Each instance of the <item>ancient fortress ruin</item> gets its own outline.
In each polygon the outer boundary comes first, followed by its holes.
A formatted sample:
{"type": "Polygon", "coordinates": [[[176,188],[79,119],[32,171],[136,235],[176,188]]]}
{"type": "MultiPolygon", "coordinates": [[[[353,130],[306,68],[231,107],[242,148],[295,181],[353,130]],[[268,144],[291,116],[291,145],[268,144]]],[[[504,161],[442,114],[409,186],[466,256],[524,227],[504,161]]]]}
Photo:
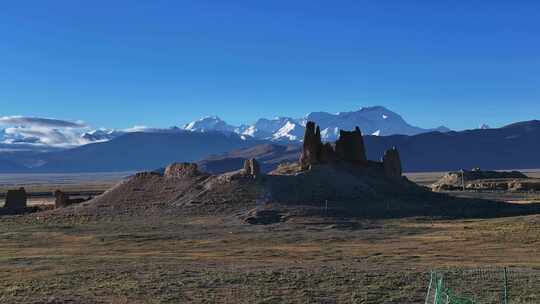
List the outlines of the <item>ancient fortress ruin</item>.
{"type": "MultiPolygon", "coordinates": [[[[399,152],[394,148],[387,150],[380,161],[367,160],[363,138],[359,127],[352,131],[340,131],[339,139],[334,143],[322,143],[320,129],[314,122],[307,122],[302,152],[297,163],[285,164],[266,174],[262,172],[259,162],[253,158],[245,160],[243,167],[235,171],[214,175],[199,171],[197,164],[191,163],[174,163],[167,166],[163,173],[155,172],[145,172],[139,173],[120,183],[103,194],[87,202],[51,211],[49,215],[73,214],[94,216],[105,215],[169,214],[190,212],[199,213],[219,213],[242,214],[248,210],[249,218],[257,218],[259,213],[273,209],[288,208],[286,214],[307,215],[314,210],[318,213],[323,203],[330,210],[350,215],[354,213],[387,214],[387,206],[391,199],[395,206],[400,198],[426,194],[426,190],[403,178],[399,152]]],[[[59,191],[56,194],[57,207],[69,206],[72,202],[66,194],[59,191]]]]}
{"type": "Polygon", "coordinates": [[[402,169],[400,157],[398,150],[394,148],[387,150],[382,158],[381,162],[368,161],[366,155],[365,147],[361,131],[357,126],[354,131],[346,131],[340,130],[339,138],[333,146],[331,143],[322,143],[321,139],[320,128],[312,120],[306,124],[306,129],[304,138],[303,149],[299,162],[302,170],[309,170],[313,165],[326,164],[348,163],[360,169],[363,168],[379,169],[387,178],[398,181],[402,178],[402,169]]]}
{"type": "Polygon", "coordinates": [[[27,194],[24,188],[20,187],[22,188],[15,190],[8,190],[6,194],[6,196],[4,208],[8,210],[24,210],[27,206],[27,194]]]}
{"type": "Polygon", "coordinates": [[[69,194],[58,189],[53,192],[53,193],[55,197],[55,203],[54,207],[57,208],[64,208],[74,204],[78,204],[86,201],[92,199],[92,197],[84,198],[81,197],[77,198],[72,198],[69,194]]]}
{"type": "Polygon", "coordinates": [[[27,212],[27,211],[32,209],[27,206],[28,199],[26,189],[22,187],[17,189],[8,190],[5,195],[5,201],[3,205],[0,209],[0,215],[7,214],[15,214],[27,212]]]}

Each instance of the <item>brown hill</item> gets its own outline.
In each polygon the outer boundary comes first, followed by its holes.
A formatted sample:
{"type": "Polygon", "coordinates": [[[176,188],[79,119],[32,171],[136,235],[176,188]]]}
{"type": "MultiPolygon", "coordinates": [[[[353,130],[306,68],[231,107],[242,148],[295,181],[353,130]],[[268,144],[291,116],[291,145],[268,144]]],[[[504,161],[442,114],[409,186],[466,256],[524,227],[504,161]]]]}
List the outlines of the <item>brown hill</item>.
{"type": "Polygon", "coordinates": [[[456,199],[443,194],[434,193],[409,181],[401,175],[401,164],[398,150],[389,149],[380,163],[366,160],[363,146],[360,131],[348,132],[338,141],[339,145],[323,144],[320,140],[320,133],[313,124],[306,132],[311,132],[304,145],[300,162],[282,165],[268,174],[260,173],[258,162],[253,159],[246,161],[243,169],[216,175],[200,172],[196,164],[172,164],[162,173],[139,173],[98,197],[86,203],[40,214],[42,218],[71,217],[94,217],[139,216],[187,214],[217,214],[238,215],[251,223],[268,223],[285,220],[294,217],[318,216],[333,217],[348,217],[352,216],[373,217],[429,216],[499,216],[538,212],[537,206],[517,206],[509,204],[477,200],[456,199]]]}

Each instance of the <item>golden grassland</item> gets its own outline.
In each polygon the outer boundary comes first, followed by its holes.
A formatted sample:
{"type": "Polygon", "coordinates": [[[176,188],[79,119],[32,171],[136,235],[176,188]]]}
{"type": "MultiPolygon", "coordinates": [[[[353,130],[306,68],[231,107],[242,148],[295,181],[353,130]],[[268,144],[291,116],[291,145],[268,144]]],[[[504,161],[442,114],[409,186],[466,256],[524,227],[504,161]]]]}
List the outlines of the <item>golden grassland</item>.
{"type": "MultiPolygon", "coordinates": [[[[463,219],[411,218],[376,220],[354,219],[301,219],[274,225],[247,225],[234,215],[181,216],[175,217],[112,217],[100,219],[74,218],[60,221],[44,222],[38,219],[39,214],[0,217],[0,303],[401,303],[422,303],[426,292],[430,270],[437,269],[465,270],[480,267],[516,267],[540,273],[540,215],[484,219],[463,219]]],[[[512,290],[515,303],[540,303],[540,275],[530,288],[512,290]]],[[[425,182],[434,176],[423,175],[417,178],[425,182]]]]}
{"type": "Polygon", "coordinates": [[[122,219],[86,222],[79,219],[70,223],[42,223],[19,218],[3,219],[0,223],[0,303],[33,303],[53,297],[86,303],[236,303],[316,303],[327,300],[337,303],[418,303],[426,292],[428,271],[435,268],[463,268],[509,266],[540,269],[540,215],[509,218],[466,220],[440,220],[416,218],[385,220],[359,220],[346,225],[327,222],[286,224],[263,226],[249,226],[233,218],[202,217],[188,218],[122,219]]]}

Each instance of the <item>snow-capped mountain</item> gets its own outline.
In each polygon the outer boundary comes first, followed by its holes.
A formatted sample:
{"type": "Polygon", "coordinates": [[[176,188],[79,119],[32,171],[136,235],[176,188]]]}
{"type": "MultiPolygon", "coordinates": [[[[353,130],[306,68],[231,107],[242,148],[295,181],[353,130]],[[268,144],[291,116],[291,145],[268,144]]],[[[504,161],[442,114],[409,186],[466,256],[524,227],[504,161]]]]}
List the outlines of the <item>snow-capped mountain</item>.
{"type": "Polygon", "coordinates": [[[294,122],[288,121],[278,130],[272,135],[272,141],[298,141],[302,139],[304,135],[305,131],[305,126],[294,122]]]}
{"type": "Polygon", "coordinates": [[[335,141],[339,135],[339,130],[351,130],[358,126],[365,135],[383,136],[399,134],[404,135],[414,135],[432,131],[449,132],[449,128],[441,127],[433,129],[425,129],[413,126],[409,124],[399,115],[381,106],[361,108],[359,111],[342,112],[334,114],[325,112],[314,112],[307,114],[304,118],[277,117],[273,119],[269,119],[261,118],[251,125],[243,125],[239,127],[233,127],[217,117],[209,117],[201,119],[185,125],[183,129],[191,131],[200,131],[204,132],[209,130],[233,132],[258,139],[263,139],[275,141],[298,141],[302,140],[307,121],[315,121],[321,128],[321,136],[324,141],[335,141]]]}
{"type": "Polygon", "coordinates": [[[187,131],[200,132],[214,131],[227,132],[234,132],[236,128],[234,126],[228,125],[225,121],[221,120],[218,116],[208,116],[192,122],[185,125],[181,128],[187,131]]]}
{"type": "Polygon", "coordinates": [[[235,129],[235,133],[236,132],[243,135],[249,136],[260,139],[269,139],[274,138],[276,133],[282,134],[286,137],[290,137],[283,132],[288,132],[287,129],[290,129],[291,132],[295,127],[291,125],[299,124],[297,120],[289,117],[275,117],[277,118],[271,119],[262,118],[258,120],[252,125],[243,125],[235,129]],[[283,129],[286,125],[288,128],[283,129]]]}
{"type": "Polygon", "coordinates": [[[94,142],[101,142],[110,140],[126,133],[127,132],[111,129],[96,129],[98,130],[93,130],[82,134],[81,137],[91,143],[94,142]]]}
{"type": "Polygon", "coordinates": [[[315,121],[321,128],[321,136],[324,141],[334,141],[338,138],[340,130],[350,130],[357,126],[362,130],[363,134],[381,136],[397,134],[412,135],[436,130],[445,132],[450,130],[443,127],[436,129],[424,129],[410,125],[399,115],[383,107],[369,107],[355,111],[335,113],[319,112],[313,112],[301,118],[295,118],[283,116],[270,119],[262,118],[251,124],[247,124],[236,127],[227,123],[216,116],[205,117],[187,124],[180,128],[156,129],[141,126],[125,129],[94,129],[80,121],[68,121],[48,118],[19,116],[8,116],[0,117],[0,126],[6,126],[0,129],[0,151],[39,151],[55,149],[67,149],[89,144],[109,141],[128,133],[137,132],[153,133],[204,132],[216,131],[247,140],[253,139],[277,142],[297,142],[302,140],[304,135],[306,122],[310,120],[315,121]]]}
{"type": "Polygon", "coordinates": [[[398,114],[380,106],[362,108],[358,111],[344,112],[333,114],[322,112],[309,113],[305,118],[304,121],[315,121],[321,128],[321,133],[323,140],[330,141],[336,140],[339,134],[339,130],[352,130],[357,126],[362,130],[363,134],[379,136],[385,136],[398,134],[403,135],[414,135],[435,130],[445,132],[450,131],[446,128],[442,127],[435,129],[424,129],[410,125],[398,114]]]}

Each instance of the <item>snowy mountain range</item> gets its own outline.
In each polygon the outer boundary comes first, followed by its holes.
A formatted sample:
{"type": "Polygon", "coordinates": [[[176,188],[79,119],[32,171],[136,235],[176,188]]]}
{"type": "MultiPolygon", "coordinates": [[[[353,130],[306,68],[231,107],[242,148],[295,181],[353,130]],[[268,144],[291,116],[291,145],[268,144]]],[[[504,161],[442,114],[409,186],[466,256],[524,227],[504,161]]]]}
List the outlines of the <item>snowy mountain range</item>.
{"type": "Polygon", "coordinates": [[[137,126],[126,129],[93,129],[80,121],[70,121],[46,118],[19,116],[8,116],[0,117],[0,135],[0,151],[45,151],[72,148],[94,143],[106,142],[126,134],[136,132],[156,133],[165,132],[218,132],[237,135],[244,140],[265,140],[279,143],[300,142],[303,138],[306,122],[310,120],[315,121],[321,128],[321,134],[324,141],[335,141],[339,134],[339,130],[351,130],[358,125],[365,135],[385,136],[398,134],[413,135],[433,131],[448,132],[449,128],[441,127],[434,129],[424,129],[410,125],[399,115],[381,106],[362,108],[358,111],[342,112],[334,114],[325,112],[312,112],[302,118],[278,117],[272,119],[260,118],[255,123],[236,126],[230,125],[216,116],[206,117],[186,124],[180,128],[155,129],[142,126],[137,126]]]}
{"type": "MultiPolygon", "coordinates": [[[[242,167],[244,159],[255,157],[260,161],[262,169],[266,171],[273,169],[280,163],[298,160],[302,145],[296,141],[286,145],[265,140],[256,140],[248,136],[244,139],[235,132],[228,133],[215,131],[199,132],[175,129],[158,132],[131,132],[107,141],[84,145],[69,149],[58,149],[46,152],[24,151],[0,153],[0,173],[100,172],[153,170],[174,162],[186,162],[200,161],[201,168],[210,172],[216,172],[220,170],[234,170],[242,167]]],[[[540,121],[529,121],[512,124],[501,128],[469,130],[443,133],[439,132],[426,133],[410,136],[399,135],[389,136],[364,136],[368,159],[377,160],[391,146],[399,149],[404,169],[411,172],[418,171],[443,171],[478,167],[490,169],[539,168],[540,162],[537,152],[540,148],[540,121]]],[[[5,145],[0,142],[0,150],[5,145]]]]}
{"type": "Polygon", "coordinates": [[[242,136],[279,142],[293,142],[302,140],[307,121],[315,121],[321,128],[321,136],[324,141],[335,141],[339,135],[339,130],[352,130],[358,125],[363,133],[367,135],[383,136],[396,135],[414,135],[434,131],[446,132],[451,131],[447,128],[442,126],[434,129],[425,129],[408,124],[400,115],[385,108],[380,106],[362,108],[358,111],[344,112],[340,112],[335,114],[324,112],[312,112],[302,118],[278,117],[271,119],[262,118],[250,125],[233,126],[228,124],[216,116],[206,117],[184,125],[182,129],[187,131],[198,132],[218,131],[221,132],[233,132],[242,136]]]}
{"type": "MultiPolygon", "coordinates": [[[[429,172],[459,170],[465,168],[479,168],[491,170],[498,170],[540,168],[540,159],[537,152],[540,148],[540,121],[534,120],[515,123],[499,128],[478,128],[473,130],[427,133],[410,136],[368,136],[364,137],[367,158],[371,160],[379,160],[386,150],[392,147],[398,147],[404,170],[410,172],[429,172]]],[[[302,151],[302,146],[298,144],[285,145],[265,142],[264,144],[231,151],[227,153],[210,157],[199,161],[199,167],[206,172],[221,173],[241,169],[245,159],[256,158],[259,162],[263,172],[269,172],[277,168],[280,163],[297,161],[302,151]]]]}

